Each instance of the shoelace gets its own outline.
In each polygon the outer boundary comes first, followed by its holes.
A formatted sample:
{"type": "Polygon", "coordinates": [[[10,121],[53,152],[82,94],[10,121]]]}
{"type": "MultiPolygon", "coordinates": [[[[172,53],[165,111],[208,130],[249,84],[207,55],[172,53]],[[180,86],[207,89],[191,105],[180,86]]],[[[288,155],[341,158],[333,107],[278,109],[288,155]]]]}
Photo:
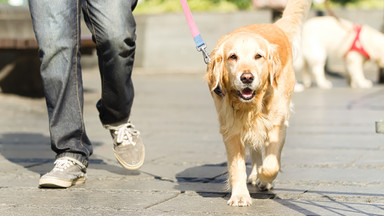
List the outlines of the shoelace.
{"type": "Polygon", "coordinates": [[[58,159],[60,160],[56,160],[54,163],[55,167],[54,165],[54,170],[58,171],[62,171],[70,167],[71,166],[76,164],[75,162],[68,160],[64,159],[62,160],[58,159]]]}
{"type": "Polygon", "coordinates": [[[116,130],[113,132],[117,135],[116,139],[116,143],[118,144],[127,145],[131,145],[135,146],[137,144],[133,141],[133,137],[137,137],[140,133],[139,131],[135,129],[133,124],[129,123],[127,123],[121,126],[116,130]]]}

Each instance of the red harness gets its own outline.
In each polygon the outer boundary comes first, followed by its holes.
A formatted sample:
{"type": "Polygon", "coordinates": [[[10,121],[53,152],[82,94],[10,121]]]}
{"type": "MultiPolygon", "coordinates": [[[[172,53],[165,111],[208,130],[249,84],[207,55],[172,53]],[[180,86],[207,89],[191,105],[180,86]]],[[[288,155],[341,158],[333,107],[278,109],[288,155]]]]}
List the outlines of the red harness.
{"type": "Polygon", "coordinates": [[[370,57],[369,55],[364,48],[360,40],[360,33],[362,29],[362,26],[357,24],[354,25],[354,30],[356,33],[356,35],[351,47],[350,48],[346,53],[344,56],[345,57],[349,52],[354,51],[355,51],[359,53],[368,59],[370,59],[370,57]]]}

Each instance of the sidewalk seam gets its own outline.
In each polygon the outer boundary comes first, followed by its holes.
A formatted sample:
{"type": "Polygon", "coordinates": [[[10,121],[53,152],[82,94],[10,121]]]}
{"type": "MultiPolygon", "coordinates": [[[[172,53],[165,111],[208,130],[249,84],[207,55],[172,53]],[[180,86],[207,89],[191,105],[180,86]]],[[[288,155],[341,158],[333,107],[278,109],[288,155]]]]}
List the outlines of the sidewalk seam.
{"type": "Polygon", "coordinates": [[[186,193],[183,191],[181,191],[175,195],[170,197],[166,199],[155,203],[148,206],[144,207],[144,209],[148,209],[161,204],[173,199],[177,197],[181,194],[186,193]]]}

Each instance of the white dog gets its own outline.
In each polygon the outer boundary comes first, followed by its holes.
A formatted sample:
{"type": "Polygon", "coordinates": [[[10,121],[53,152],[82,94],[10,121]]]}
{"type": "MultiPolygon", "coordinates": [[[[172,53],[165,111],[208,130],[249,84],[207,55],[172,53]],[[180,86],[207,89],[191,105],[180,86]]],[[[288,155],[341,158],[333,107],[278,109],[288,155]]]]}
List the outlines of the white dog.
{"type": "Polygon", "coordinates": [[[326,16],[324,17],[318,17],[310,19],[304,24],[302,36],[302,58],[299,58],[296,63],[296,69],[302,69],[303,83],[305,87],[311,87],[311,72],[315,80],[318,87],[327,89],[332,87],[332,83],[325,78],[324,68],[327,58],[342,58],[345,63],[346,69],[350,79],[350,86],[353,88],[368,88],[372,87],[372,82],[364,77],[363,64],[368,60],[372,60],[380,67],[384,67],[384,35],[378,31],[366,25],[357,25],[349,21],[342,19],[337,19],[334,17],[326,16]]]}

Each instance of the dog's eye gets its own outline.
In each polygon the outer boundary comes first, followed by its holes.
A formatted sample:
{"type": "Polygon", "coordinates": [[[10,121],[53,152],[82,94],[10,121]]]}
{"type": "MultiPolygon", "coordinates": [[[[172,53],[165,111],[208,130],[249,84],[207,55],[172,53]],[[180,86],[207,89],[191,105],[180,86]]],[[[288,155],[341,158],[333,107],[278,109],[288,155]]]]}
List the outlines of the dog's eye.
{"type": "Polygon", "coordinates": [[[261,58],[264,57],[260,54],[256,54],[255,57],[256,60],[261,58]]]}
{"type": "Polygon", "coordinates": [[[231,60],[237,61],[238,58],[237,55],[233,54],[231,55],[230,55],[228,59],[231,60]]]}

